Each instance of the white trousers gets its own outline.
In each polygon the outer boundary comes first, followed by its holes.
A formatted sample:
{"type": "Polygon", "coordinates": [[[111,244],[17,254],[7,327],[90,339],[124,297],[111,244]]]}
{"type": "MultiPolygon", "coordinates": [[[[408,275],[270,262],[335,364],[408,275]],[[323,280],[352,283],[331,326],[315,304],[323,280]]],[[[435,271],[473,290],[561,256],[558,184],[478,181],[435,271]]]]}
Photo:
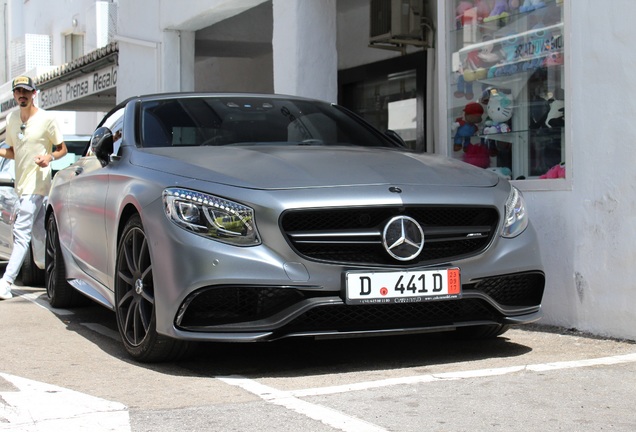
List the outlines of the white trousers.
{"type": "Polygon", "coordinates": [[[19,200],[19,207],[13,227],[14,243],[12,252],[4,273],[3,279],[12,284],[15,280],[29,250],[29,246],[31,242],[33,243],[34,261],[44,263],[45,243],[45,208],[44,208],[46,197],[39,195],[22,195],[19,200]]]}

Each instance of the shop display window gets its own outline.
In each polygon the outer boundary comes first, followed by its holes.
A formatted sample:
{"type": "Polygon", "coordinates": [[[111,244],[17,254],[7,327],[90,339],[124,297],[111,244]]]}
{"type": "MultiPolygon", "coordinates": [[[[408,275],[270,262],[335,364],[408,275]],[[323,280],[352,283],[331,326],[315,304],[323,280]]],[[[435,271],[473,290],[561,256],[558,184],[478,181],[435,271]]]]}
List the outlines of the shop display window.
{"type": "Polygon", "coordinates": [[[564,49],[563,26],[563,0],[540,1],[528,0],[484,0],[446,2],[449,21],[450,76],[449,109],[450,153],[454,157],[512,179],[565,178],[565,136],[564,131],[565,105],[563,59],[564,49]]]}

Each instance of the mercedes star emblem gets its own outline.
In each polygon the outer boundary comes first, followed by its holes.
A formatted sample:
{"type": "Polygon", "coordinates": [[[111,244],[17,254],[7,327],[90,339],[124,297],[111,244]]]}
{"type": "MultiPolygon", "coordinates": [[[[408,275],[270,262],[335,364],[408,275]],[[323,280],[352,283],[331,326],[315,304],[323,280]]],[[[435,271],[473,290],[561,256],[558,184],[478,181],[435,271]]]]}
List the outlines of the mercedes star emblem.
{"type": "Polygon", "coordinates": [[[396,216],[387,223],[383,231],[383,244],[388,253],[394,258],[401,261],[408,261],[413,259],[419,255],[424,245],[424,233],[422,228],[416,220],[407,216],[396,216]]]}

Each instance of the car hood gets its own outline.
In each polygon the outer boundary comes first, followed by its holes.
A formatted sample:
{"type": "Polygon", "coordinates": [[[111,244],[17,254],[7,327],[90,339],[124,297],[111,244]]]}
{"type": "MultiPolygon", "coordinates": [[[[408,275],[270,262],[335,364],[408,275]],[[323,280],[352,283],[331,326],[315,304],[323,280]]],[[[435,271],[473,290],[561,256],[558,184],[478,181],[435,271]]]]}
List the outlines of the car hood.
{"type": "Polygon", "coordinates": [[[195,179],[215,182],[240,187],[259,189],[275,189],[375,185],[399,185],[492,187],[498,183],[498,176],[488,171],[457,161],[437,155],[414,153],[388,149],[355,147],[299,146],[267,146],[179,147],[144,149],[133,152],[130,163],[147,168],[195,179]]]}

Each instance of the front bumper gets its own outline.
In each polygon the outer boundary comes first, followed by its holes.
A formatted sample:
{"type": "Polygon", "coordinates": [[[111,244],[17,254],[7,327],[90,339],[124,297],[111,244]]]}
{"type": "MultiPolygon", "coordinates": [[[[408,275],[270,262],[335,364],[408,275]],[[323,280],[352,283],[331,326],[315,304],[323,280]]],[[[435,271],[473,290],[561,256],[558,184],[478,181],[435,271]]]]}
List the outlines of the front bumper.
{"type": "Polygon", "coordinates": [[[521,324],[536,321],[540,316],[540,305],[545,283],[544,275],[540,272],[533,272],[487,278],[477,282],[463,285],[462,299],[375,305],[346,305],[340,295],[313,290],[303,290],[297,287],[228,286],[203,288],[190,295],[182,305],[175,321],[177,331],[190,334],[192,339],[227,340],[234,336],[236,340],[271,340],[295,336],[334,337],[348,335],[425,332],[479,324],[521,324]]]}
{"type": "MultiPolygon", "coordinates": [[[[424,301],[417,303],[370,305],[348,305],[344,303],[343,275],[346,271],[370,269],[370,267],[334,264],[300,258],[281,237],[268,238],[274,230],[262,230],[263,244],[252,247],[237,247],[213,241],[181,229],[164,217],[143,221],[151,242],[157,329],[158,333],[179,339],[198,341],[249,341],[272,340],[297,336],[334,337],[439,331],[472,325],[495,324],[522,324],[539,320],[545,281],[536,235],[531,225],[518,237],[507,239],[496,236],[483,253],[459,260],[437,264],[433,267],[457,267],[461,268],[462,294],[461,299],[424,301]]],[[[386,267],[374,266],[374,271],[391,270],[386,267]]]]}

